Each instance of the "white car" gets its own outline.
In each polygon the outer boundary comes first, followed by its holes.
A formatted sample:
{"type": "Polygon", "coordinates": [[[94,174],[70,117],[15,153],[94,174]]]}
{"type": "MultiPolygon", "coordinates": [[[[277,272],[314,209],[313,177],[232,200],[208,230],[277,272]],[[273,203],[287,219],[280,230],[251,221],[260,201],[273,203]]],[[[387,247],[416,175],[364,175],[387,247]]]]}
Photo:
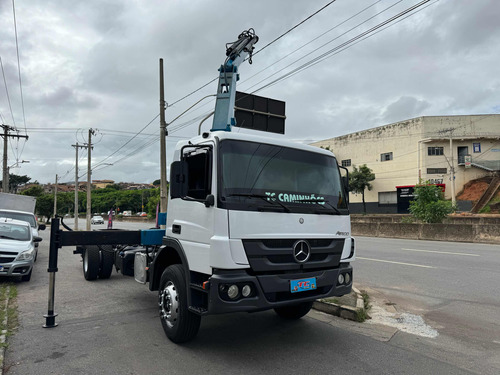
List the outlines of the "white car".
{"type": "Polygon", "coordinates": [[[91,224],[104,224],[104,220],[103,217],[98,215],[99,216],[93,216],[91,219],[91,224]]]}
{"type": "MultiPolygon", "coordinates": [[[[16,220],[24,221],[29,223],[31,227],[33,237],[38,237],[39,235],[38,231],[47,229],[45,224],[38,224],[36,218],[34,214],[29,212],[13,210],[4,209],[0,209],[0,217],[9,218],[16,220]]],[[[36,242],[34,247],[38,248],[38,242],[36,242]]]]}
{"type": "Polygon", "coordinates": [[[8,218],[0,217],[0,276],[7,276],[11,277],[20,276],[23,281],[29,281],[31,277],[33,265],[37,254],[37,250],[34,244],[43,240],[37,236],[33,236],[30,224],[24,221],[16,220],[8,218]]]}

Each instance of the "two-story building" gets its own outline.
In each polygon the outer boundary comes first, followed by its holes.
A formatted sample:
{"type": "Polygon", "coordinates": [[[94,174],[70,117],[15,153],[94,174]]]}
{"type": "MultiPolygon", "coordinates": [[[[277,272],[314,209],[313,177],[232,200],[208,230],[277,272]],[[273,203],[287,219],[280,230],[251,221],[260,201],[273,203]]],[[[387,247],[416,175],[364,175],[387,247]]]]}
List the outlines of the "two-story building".
{"type": "MultiPolygon", "coordinates": [[[[424,116],[316,142],[312,145],[329,149],[334,153],[341,164],[349,168],[365,164],[372,170],[376,177],[372,182],[373,190],[364,192],[367,205],[367,211],[385,213],[406,212],[407,203],[402,205],[403,193],[408,193],[407,187],[411,187],[421,181],[444,185],[446,199],[451,199],[453,194],[457,195],[468,181],[500,172],[500,114],[487,115],[424,116]]],[[[361,195],[350,194],[352,212],[360,212],[361,195]]]]}

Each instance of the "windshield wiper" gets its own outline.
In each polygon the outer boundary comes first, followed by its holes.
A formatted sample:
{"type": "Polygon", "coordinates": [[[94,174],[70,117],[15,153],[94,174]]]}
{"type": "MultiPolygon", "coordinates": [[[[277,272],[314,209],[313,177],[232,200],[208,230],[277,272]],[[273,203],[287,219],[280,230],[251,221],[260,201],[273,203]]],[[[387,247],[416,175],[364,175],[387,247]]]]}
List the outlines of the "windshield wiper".
{"type": "Polygon", "coordinates": [[[16,239],[16,238],[8,236],[2,235],[0,235],[0,238],[9,239],[14,239],[12,240],[16,239]]]}
{"type": "MultiPolygon", "coordinates": [[[[313,203],[311,202],[318,203],[325,203],[330,207],[337,213],[335,214],[341,215],[341,213],[336,207],[329,203],[329,201],[325,200],[307,199],[302,199],[298,200],[294,200],[294,202],[305,203],[313,203]]],[[[324,208],[324,206],[320,205],[320,207],[324,208]]]]}
{"type": "Polygon", "coordinates": [[[240,197],[259,198],[263,199],[266,202],[271,204],[275,203],[281,206],[285,211],[289,213],[290,209],[278,200],[268,200],[269,197],[267,195],[246,193],[248,194],[240,193],[233,193],[235,194],[231,194],[227,195],[227,197],[236,196],[240,197]]]}

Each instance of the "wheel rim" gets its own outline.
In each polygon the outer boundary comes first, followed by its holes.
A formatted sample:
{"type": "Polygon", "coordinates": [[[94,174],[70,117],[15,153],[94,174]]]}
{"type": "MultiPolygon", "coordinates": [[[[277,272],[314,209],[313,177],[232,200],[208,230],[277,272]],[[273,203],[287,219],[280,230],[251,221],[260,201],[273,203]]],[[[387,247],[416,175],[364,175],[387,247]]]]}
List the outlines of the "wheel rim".
{"type": "Polygon", "coordinates": [[[179,304],[178,296],[175,285],[169,280],[159,295],[159,306],[160,316],[166,323],[171,329],[175,324],[177,320],[178,316],[179,304]]]}

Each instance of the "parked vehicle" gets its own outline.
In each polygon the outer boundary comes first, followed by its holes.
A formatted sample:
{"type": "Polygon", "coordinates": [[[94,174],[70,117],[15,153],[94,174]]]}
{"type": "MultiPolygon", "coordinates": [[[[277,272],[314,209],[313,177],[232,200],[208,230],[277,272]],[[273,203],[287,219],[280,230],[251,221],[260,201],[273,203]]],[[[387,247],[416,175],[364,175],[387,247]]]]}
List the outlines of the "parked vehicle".
{"type": "Polygon", "coordinates": [[[34,244],[43,240],[37,236],[33,236],[30,225],[26,221],[16,220],[10,218],[0,217],[0,276],[20,276],[23,281],[29,281],[31,277],[33,265],[37,254],[37,250],[34,244]]]}
{"type": "Polygon", "coordinates": [[[132,211],[124,211],[123,214],[124,217],[131,217],[132,215],[132,211]]]}
{"type": "MultiPolygon", "coordinates": [[[[15,210],[0,209],[0,217],[11,218],[11,219],[20,220],[24,221],[30,224],[32,232],[33,237],[39,237],[39,230],[46,230],[46,224],[38,224],[36,217],[33,213],[15,210]]],[[[34,247],[38,248],[39,243],[36,242],[34,247]]],[[[36,255],[35,258],[36,261],[36,255]]]]}
{"type": "Polygon", "coordinates": [[[91,224],[104,224],[104,220],[102,216],[98,215],[99,216],[93,216],[91,219],[91,224]]]}

